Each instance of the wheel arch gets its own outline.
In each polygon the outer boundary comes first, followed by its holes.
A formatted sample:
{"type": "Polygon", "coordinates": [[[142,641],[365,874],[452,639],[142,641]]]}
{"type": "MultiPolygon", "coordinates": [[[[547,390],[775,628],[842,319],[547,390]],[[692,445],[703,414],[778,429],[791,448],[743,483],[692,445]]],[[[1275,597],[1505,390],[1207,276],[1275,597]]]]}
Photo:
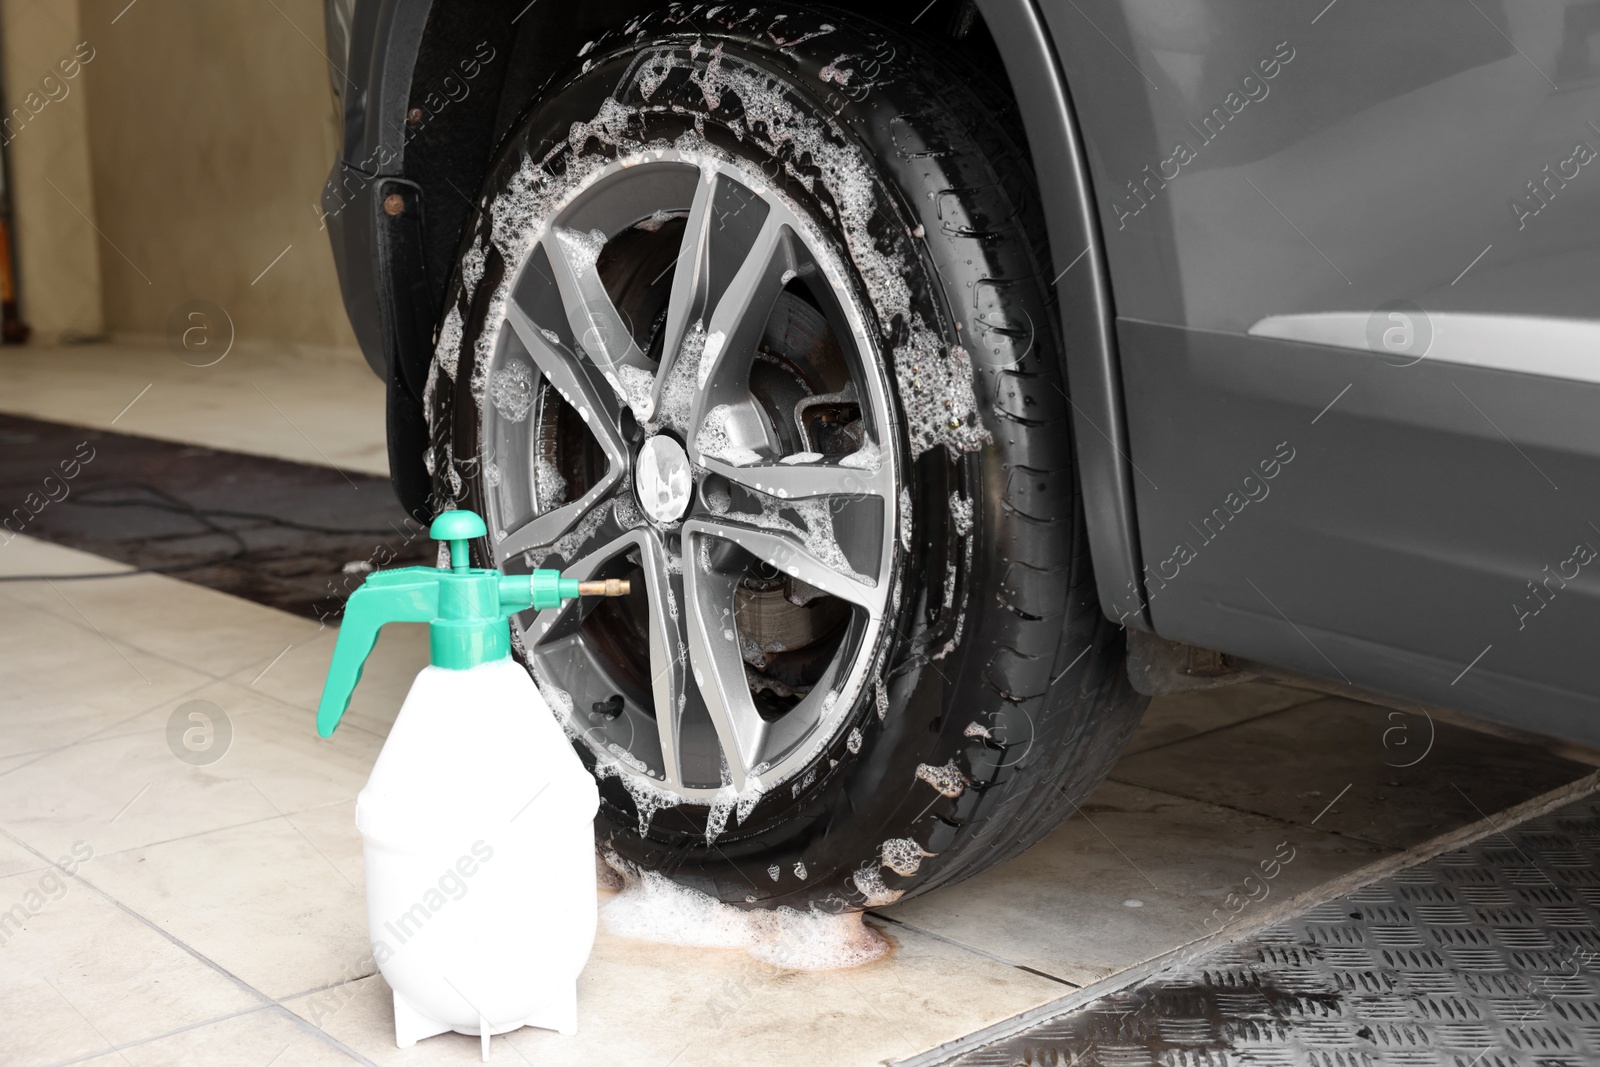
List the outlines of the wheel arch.
{"type": "Polygon", "coordinates": [[[1092,566],[1103,613],[1121,625],[1152,631],[1144,590],[1111,287],[1092,185],[1070,91],[1056,50],[1035,0],[975,0],[1005,67],[1024,127],[1039,188],[1060,192],[1041,198],[1056,277],[1054,282],[1073,419],[1075,452],[1083,496],[1092,566]]]}
{"type": "MultiPolygon", "coordinates": [[[[323,194],[323,210],[336,253],[345,304],[367,361],[388,385],[391,477],[402,504],[417,515],[427,512],[430,482],[420,457],[428,442],[420,398],[451,271],[476,192],[500,143],[544,84],[567,69],[583,44],[620,22],[660,6],[658,0],[616,0],[575,6],[505,0],[356,0],[348,31],[352,45],[346,70],[332,73],[342,84],[342,149],[323,194]],[[470,57],[481,60],[480,72],[466,80],[460,65],[470,57]],[[397,193],[404,209],[391,215],[383,203],[397,193]],[[424,108],[424,121],[407,123],[414,108],[424,108]]],[[[985,31],[974,47],[995,52],[1016,101],[1041,189],[1063,190],[1043,200],[1049,244],[1059,273],[1055,283],[1074,415],[1074,438],[1087,517],[1090,553],[1103,612],[1118,623],[1150,629],[1142,585],[1111,294],[1090,180],[1064,74],[1035,0],[884,0],[872,16],[887,25],[954,28],[977,17],[985,31]]]]}

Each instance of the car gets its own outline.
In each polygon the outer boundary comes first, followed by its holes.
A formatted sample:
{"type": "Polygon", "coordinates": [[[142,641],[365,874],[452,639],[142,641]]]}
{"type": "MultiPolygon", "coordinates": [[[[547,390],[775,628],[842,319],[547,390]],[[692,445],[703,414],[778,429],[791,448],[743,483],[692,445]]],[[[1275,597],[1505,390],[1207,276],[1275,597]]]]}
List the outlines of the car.
{"type": "Polygon", "coordinates": [[[460,506],[486,516],[481,564],[631,581],[634,596],[517,617],[514,646],[602,789],[599,847],[618,864],[662,874],[739,906],[861,910],[946,886],[1019,854],[1074,811],[1108,772],[1152,695],[1265,675],[1372,697],[1404,712],[1446,707],[1525,730],[1599,740],[1600,328],[1600,4],[1543,0],[1295,0],[888,0],[865,12],[806,5],[327,0],[327,38],[343,146],[321,200],[349,316],[367,360],[388,385],[390,462],[398,498],[417,517],[460,506]]]}

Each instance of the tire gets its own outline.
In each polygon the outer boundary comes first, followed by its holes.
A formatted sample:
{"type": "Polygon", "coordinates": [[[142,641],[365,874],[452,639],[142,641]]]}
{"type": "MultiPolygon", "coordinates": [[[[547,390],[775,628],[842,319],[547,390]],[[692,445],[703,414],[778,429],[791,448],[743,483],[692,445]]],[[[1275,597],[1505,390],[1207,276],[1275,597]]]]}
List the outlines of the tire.
{"type": "MultiPolygon", "coordinates": [[[[597,576],[643,575],[647,596],[517,620],[516,648],[601,784],[600,846],[620,858],[734,903],[848,910],[877,906],[958,881],[1022,852],[1072,811],[1109,770],[1145,706],[1125,677],[1123,634],[1100,613],[1087,550],[1039,205],[1026,154],[976,71],[937,44],[893,34],[854,16],[806,8],[670,7],[642,18],[586,47],[580,68],[538,98],[491,170],[460,260],[428,387],[435,492],[491,518],[479,558],[511,570],[553,565],[597,576]],[[690,172],[714,191],[762,201],[766,219],[791,218],[788,273],[754,352],[742,318],[713,357],[686,339],[696,285],[714,295],[716,264],[693,274],[682,237],[668,260],[650,242],[677,228],[717,248],[690,172]],[[743,488],[768,473],[811,485],[779,468],[786,434],[808,443],[793,460],[831,480],[872,445],[872,489],[824,495],[797,525],[782,500],[743,488]],[[839,602],[838,618],[751,653],[746,631],[754,602],[794,616],[839,602]],[[701,369],[697,393],[738,399],[671,433],[670,378],[678,362],[701,369]],[[746,695],[723,672],[690,686],[688,672],[723,664],[710,608],[731,598],[746,695]],[[751,760],[779,735],[802,737],[778,764],[746,760],[749,707],[765,716],[751,760]],[[851,382],[833,409],[818,394],[836,341],[851,382]],[[833,582],[819,521],[859,582],[833,582]],[[727,486],[759,504],[761,513],[715,509],[727,486]],[[590,270],[607,295],[567,299],[590,270]],[[757,391],[768,364],[784,368],[772,397],[757,391]],[[848,444],[810,451],[811,426],[848,444]],[[752,424],[744,453],[719,449],[752,424]],[[787,423],[790,377],[803,394],[787,423]],[[728,527],[751,531],[730,548],[728,527]],[[667,519],[639,514],[646,501],[667,519]]],[[[703,296],[713,326],[728,303],[703,296]]]]}

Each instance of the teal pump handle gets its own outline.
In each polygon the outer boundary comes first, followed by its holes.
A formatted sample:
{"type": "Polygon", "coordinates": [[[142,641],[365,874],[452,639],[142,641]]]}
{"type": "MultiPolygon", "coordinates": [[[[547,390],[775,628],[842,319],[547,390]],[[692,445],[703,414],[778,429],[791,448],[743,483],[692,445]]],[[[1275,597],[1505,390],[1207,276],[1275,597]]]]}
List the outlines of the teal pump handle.
{"type": "Polygon", "coordinates": [[[329,737],[339,724],[382,626],[389,622],[431,622],[439,615],[439,585],[434,568],[409,567],[372,573],[352,594],[347,603],[318,711],[317,724],[319,736],[329,737]]]}
{"type": "Polygon", "coordinates": [[[348,600],[317,713],[318,735],[329,738],[338,726],[382,626],[390,622],[430,622],[431,664],[452,669],[465,669],[505,657],[510,651],[508,616],[527,609],[547,610],[584,595],[617,596],[630,592],[627,580],[582,581],[562,577],[557,570],[536,570],[530,575],[506,575],[497,570],[469,567],[468,541],[487,532],[482,519],[468,510],[443,512],[434,522],[429,534],[450,544],[450,568],[409,567],[373,572],[348,600]]]}

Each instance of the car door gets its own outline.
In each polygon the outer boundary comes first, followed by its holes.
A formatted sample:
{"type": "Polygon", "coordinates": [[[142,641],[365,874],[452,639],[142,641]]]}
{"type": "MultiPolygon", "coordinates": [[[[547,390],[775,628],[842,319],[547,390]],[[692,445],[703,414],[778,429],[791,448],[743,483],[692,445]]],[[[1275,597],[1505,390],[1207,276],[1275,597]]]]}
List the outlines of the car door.
{"type": "Polygon", "coordinates": [[[1112,287],[1145,588],[1123,594],[1165,636],[1415,699],[1438,702],[1550,732],[1600,739],[1600,577],[1600,41],[1600,4],[1592,0],[1187,0],[1047,0],[1041,6],[1068,78],[1091,172],[1112,287]]]}

